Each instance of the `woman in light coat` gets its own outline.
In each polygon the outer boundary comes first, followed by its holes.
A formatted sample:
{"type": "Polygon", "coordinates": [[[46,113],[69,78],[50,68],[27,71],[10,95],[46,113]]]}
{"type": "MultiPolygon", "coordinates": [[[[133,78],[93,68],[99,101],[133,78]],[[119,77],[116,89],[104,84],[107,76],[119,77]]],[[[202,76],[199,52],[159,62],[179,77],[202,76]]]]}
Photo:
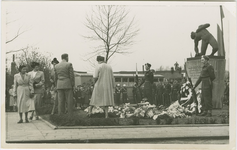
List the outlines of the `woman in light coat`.
{"type": "Polygon", "coordinates": [[[40,72],[39,69],[40,64],[36,62],[32,62],[31,66],[33,69],[29,74],[31,78],[33,83],[34,92],[34,96],[33,100],[34,98],[35,111],[31,111],[33,112],[32,113],[30,119],[31,121],[33,118],[34,113],[35,112],[36,117],[36,120],[40,119],[38,118],[39,108],[42,107],[42,97],[44,93],[44,85],[45,79],[44,74],[41,70],[40,72]]]}
{"type": "Polygon", "coordinates": [[[29,101],[32,96],[33,98],[34,92],[32,81],[30,77],[26,72],[27,69],[26,66],[22,65],[19,68],[19,73],[14,75],[14,83],[13,94],[15,101],[17,101],[18,110],[20,118],[21,119],[17,122],[19,123],[23,123],[22,114],[23,113],[25,113],[25,122],[27,123],[29,122],[27,116],[28,116],[29,106],[29,101]]]}

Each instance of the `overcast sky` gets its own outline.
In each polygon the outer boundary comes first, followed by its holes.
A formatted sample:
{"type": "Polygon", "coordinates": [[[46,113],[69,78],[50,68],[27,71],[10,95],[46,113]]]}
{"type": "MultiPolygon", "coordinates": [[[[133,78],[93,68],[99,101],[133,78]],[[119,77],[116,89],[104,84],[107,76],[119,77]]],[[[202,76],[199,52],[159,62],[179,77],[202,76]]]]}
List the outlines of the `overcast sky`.
{"type": "MultiPolygon", "coordinates": [[[[152,64],[152,68],[156,69],[161,66],[166,67],[172,67],[176,61],[183,66],[185,59],[190,57],[191,52],[194,57],[194,43],[190,36],[191,31],[195,31],[200,24],[209,23],[212,25],[207,29],[217,38],[217,24],[220,24],[220,10],[219,5],[222,3],[166,3],[156,2],[144,3],[138,2],[128,3],[122,2],[130,11],[130,16],[134,16],[138,27],[140,30],[139,34],[134,38],[135,44],[127,49],[133,53],[126,55],[115,54],[109,62],[112,66],[114,71],[118,71],[135,70],[137,62],[138,70],[142,69],[142,65],[148,62],[152,64]]],[[[95,42],[84,39],[81,35],[87,35],[91,33],[84,25],[86,13],[91,13],[91,3],[79,2],[70,2],[6,2],[4,6],[9,14],[5,17],[7,21],[15,21],[7,25],[6,36],[9,39],[14,36],[21,26],[21,31],[28,30],[13,42],[6,45],[6,51],[15,50],[24,47],[28,45],[38,47],[40,51],[52,53],[52,58],[56,57],[60,60],[61,53],[69,53],[69,61],[73,63],[74,70],[79,71],[91,71],[93,70],[89,62],[83,61],[88,53],[94,50],[93,48],[97,46],[95,42]]],[[[231,31],[230,26],[231,21],[229,20],[234,14],[232,13],[235,7],[225,4],[224,9],[225,16],[224,20],[225,44],[227,56],[229,53],[228,38],[231,31]]],[[[209,45],[207,54],[211,54],[211,48],[209,45]]]]}

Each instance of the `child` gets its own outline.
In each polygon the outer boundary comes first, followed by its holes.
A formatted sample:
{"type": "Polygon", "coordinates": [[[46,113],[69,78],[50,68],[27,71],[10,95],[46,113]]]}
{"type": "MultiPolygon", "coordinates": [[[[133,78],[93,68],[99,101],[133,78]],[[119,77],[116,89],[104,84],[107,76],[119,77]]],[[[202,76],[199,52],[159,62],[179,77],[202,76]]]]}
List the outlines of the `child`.
{"type": "Polygon", "coordinates": [[[13,96],[13,88],[14,84],[13,86],[12,84],[11,89],[9,89],[10,101],[9,100],[10,111],[12,111],[16,112],[17,107],[16,109],[17,105],[17,103],[13,96]]]}

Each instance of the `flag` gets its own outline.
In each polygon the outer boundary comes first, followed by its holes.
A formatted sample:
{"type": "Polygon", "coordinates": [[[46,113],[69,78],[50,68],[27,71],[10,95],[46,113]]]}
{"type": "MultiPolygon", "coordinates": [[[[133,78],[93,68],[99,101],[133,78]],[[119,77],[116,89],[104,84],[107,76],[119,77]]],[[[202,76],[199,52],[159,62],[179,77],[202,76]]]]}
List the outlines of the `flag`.
{"type": "Polygon", "coordinates": [[[225,16],[224,15],[223,9],[221,4],[220,6],[220,12],[221,18],[222,20],[225,16]]]}
{"type": "Polygon", "coordinates": [[[137,62],[136,64],[136,79],[135,79],[137,86],[138,84],[138,75],[137,66],[137,62]]]}
{"type": "Polygon", "coordinates": [[[218,56],[225,56],[225,50],[224,45],[223,32],[220,28],[220,27],[217,23],[217,35],[218,49],[218,56]]]}
{"type": "Polygon", "coordinates": [[[223,9],[221,4],[220,6],[220,10],[221,24],[221,29],[219,25],[217,25],[217,38],[219,50],[218,51],[218,56],[225,56],[225,52],[224,41],[224,37],[223,32],[224,34],[223,27],[223,18],[225,17],[224,14],[223,9]]]}

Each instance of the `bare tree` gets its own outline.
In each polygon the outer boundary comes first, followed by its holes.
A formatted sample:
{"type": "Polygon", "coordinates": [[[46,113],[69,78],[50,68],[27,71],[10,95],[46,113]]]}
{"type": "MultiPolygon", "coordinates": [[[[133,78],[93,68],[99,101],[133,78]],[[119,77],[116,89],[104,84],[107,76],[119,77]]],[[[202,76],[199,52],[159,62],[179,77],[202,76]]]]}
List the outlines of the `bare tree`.
{"type": "Polygon", "coordinates": [[[38,62],[40,65],[40,70],[44,72],[45,78],[45,82],[46,86],[50,87],[50,80],[49,82],[51,67],[51,58],[50,60],[51,54],[49,53],[43,53],[39,51],[39,48],[32,47],[28,47],[24,50],[22,50],[22,52],[18,55],[17,55],[16,59],[16,63],[18,66],[22,64],[26,65],[28,67],[28,71],[30,71],[34,68],[31,68],[31,63],[34,62],[38,62]]]}
{"type": "Polygon", "coordinates": [[[45,68],[50,68],[51,66],[51,60],[50,58],[51,54],[45,54],[40,52],[39,49],[40,48],[34,47],[28,47],[24,50],[22,50],[22,51],[18,56],[17,54],[16,63],[19,65],[24,64],[28,66],[31,71],[31,62],[36,62],[40,63],[41,69],[42,71],[45,68]]]}
{"type": "MultiPolygon", "coordinates": [[[[22,30],[22,27],[18,28],[18,29],[15,35],[12,37],[8,39],[7,39],[5,43],[8,44],[12,42],[18,38],[20,37],[18,36],[20,36],[28,30],[22,30]]],[[[6,54],[13,53],[25,50],[25,48],[26,50],[28,46],[26,46],[26,47],[14,50],[7,51],[6,54]]],[[[9,21],[7,19],[6,23],[6,27],[7,26],[12,23],[18,20],[19,19],[9,21]]],[[[10,14],[7,10],[6,15],[7,16],[10,14]]]]}
{"type": "Polygon", "coordinates": [[[94,57],[99,54],[99,55],[103,54],[105,55],[106,63],[115,53],[120,54],[122,54],[129,53],[126,48],[127,48],[133,44],[133,38],[138,34],[139,30],[135,28],[135,17],[131,18],[130,22],[129,20],[128,22],[129,16],[128,18],[129,11],[126,10],[124,6],[106,5],[102,5],[104,6],[97,6],[94,8],[92,8],[92,14],[86,16],[86,21],[85,25],[93,34],[90,36],[84,36],[84,37],[95,41],[99,41],[103,44],[100,44],[91,54],[90,52],[90,56],[87,60],[92,59],[90,58],[94,57]]]}

